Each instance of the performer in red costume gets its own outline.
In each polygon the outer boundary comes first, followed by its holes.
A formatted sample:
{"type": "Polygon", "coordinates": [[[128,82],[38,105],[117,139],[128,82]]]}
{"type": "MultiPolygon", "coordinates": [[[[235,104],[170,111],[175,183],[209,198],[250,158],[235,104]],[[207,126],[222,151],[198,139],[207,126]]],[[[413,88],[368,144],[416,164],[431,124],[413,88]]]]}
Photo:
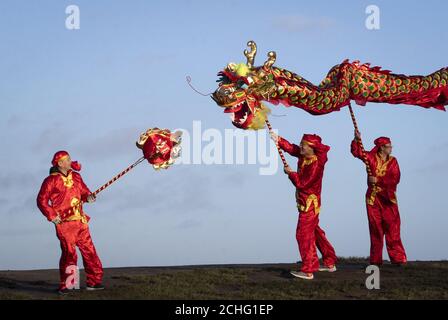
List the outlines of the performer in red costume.
{"type": "Polygon", "coordinates": [[[289,166],[285,166],[285,172],[296,188],[296,199],[299,212],[299,217],[296,232],[296,236],[302,261],[301,272],[292,271],[291,274],[296,277],[308,280],[314,279],[313,273],[317,271],[335,272],[337,259],[334,249],[326,237],[324,232],[319,226],[319,216],[321,204],[321,193],[324,168],[327,161],[327,153],[331,147],[322,144],[321,139],[318,135],[310,134],[305,134],[299,146],[291,143],[273,133],[271,137],[277,142],[281,149],[293,156],[298,158],[298,167],[297,172],[293,172],[289,166]],[[319,260],[317,254],[316,245],[322,255],[324,266],[319,268],[319,260]]]}
{"type": "Polygon", "coordinates": [[[50,170],[50,174],[43,182],[37,198],[37,205],[47,220],[54,223],[56,227],[56,233],[61,245],[62,253],[59,264],[60,272],[60,277],[59,294],[68,294],[73,287],[72,283],[67,283],[73,271],[73,266],[77,266],[77,258],[76,247],[78,247],[82,255],[87,281],[87,290],[101,290],[105,288],[102,285],[103,270],[101,262],[97,254],[89,232],[88,222],[90,219],[83,211],[82,203],[86,201],[90,203],[95,201],[95,198],[83,181],[81,176],[77,171],[81,170],[81,165],[74,161],[72,162],[69,154],[65,151],[59,151],[54,156],[50,170]]]}
{"type": "Polygon", "coordinates": [[[382,265],[383,240],[385,236],[387,250],[392,263],[399,265],[406,264],[407,260],[406,254],[401,240],[400,231],[400,218],[396,195],[396,190],[397,186],[400,181],[400,170],[397,159],[391,155],[392,149],[391,140],[386,137],[377,138],[374,142],[375,146],[370,152],[363,154],[363,150],[360,144],[361,136],[359,132],[355,129],[355,138],[351,144],[351,152],[353,156],[367,162],[373,175],[368,177],[368,189],[366,195],[366,202],[371,243],[370,254],[370,264],[382,265]]]}

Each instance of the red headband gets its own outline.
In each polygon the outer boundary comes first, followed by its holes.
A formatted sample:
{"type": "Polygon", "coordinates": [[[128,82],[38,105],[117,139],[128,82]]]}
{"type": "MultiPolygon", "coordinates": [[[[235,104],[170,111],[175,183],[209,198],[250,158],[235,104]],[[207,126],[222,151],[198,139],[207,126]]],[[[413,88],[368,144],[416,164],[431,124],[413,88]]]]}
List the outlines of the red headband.
{"type": "MultiPolygon", "coordinates": [[[[69,153],[65,151],[59,151],[55,153],[52,160],[52,164],[55,168],[58,164],[58,162],[69,156],[69,153]]],[[[72,169],[76,171],[80,171],[81,169],[81,164],[80,164],[76,161],[72,161],[71,166],[72,169]]]]}
{"type": "Polygon", "coordinates": [[[330,147],[322,143],[322,141],[321,137],[315,134],[304,134],[301,140],[307,143],[308,143],[313,150],[318,153],[327,153],[330,149],[330,147]]]}
{"type": "Polygon", "coordinates": [[[374,142],[375,146],[380,147],[387,144],[391,144],[391,142],[390,138],[386,137],[380,137],[376,139],[375,140],[374,142]]]}
{"type": "Polygon", "coordinates": [[[388,144],[392,143],[391,142],[390,138],[386,137],[380,137],[374,140],[375,147],[371,150],[371,152],[378,153],[381,146],[388,144]]]}

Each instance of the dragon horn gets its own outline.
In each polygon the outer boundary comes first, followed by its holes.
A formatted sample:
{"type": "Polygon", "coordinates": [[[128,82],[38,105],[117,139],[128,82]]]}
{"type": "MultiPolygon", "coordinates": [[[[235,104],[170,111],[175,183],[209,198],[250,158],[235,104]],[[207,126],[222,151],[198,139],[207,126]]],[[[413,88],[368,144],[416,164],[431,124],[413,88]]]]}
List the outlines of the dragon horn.
{"type": "Polygon", "coordinates": [[[266,69],[270,69],[275,62],[276,60],[276,52],[274,51],[270,51],[268,54],[268,59],[264,64],[264,68],[266,69]]]}
{"type": "Polygon", "coordinates": [[[244,55],[245,55],[247,59],[247,63],[246,63],[249,68],[252,68],[254,63],[255,56],[257,51],[257,47],[255,42],[253,41],[249,41],[248,40],[247,45],[250,49],[250,51],[246,50],[244,50],[244,55]]]}

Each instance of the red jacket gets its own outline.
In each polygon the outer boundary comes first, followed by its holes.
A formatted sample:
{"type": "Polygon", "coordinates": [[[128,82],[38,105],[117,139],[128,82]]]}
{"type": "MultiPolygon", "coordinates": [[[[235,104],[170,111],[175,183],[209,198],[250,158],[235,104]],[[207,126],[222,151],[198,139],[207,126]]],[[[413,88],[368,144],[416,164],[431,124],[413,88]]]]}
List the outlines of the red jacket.
{"type": "Polygon", "coordinates": [[[328,159],[326,152],[322,153],[318,153],[312,158],[301,157],[299,145],[292,144],[285,139],[279,137],[279,146],[286,152],[293,156],[298,158],[297,172],[292,172],[289,174],[289,178],[296,188],[296,198],[298,206],[300,212],[307,212],[312,209],[314,209],[316,214],[320,213],[322,182],[325,165],[328,159]]]}
{"type": "Polygon", "coordinates": [[[77,172],[71,170],[65,175],[59,172],[51,173],[43,182],[37,197],[37,205],[45,217],[50,221],[54,219],[59,215],[62,221],[81,220],[86,223],[90,218],[84,214],[81,203],[86,201],[88,195],[92,193],[85,184],[80,174],[77,172]]]}
{"type": "MultiPolygon", "coordinates": [[[[377,179],[375,191],[372,185],[368,184],[367,196],[366,194],[368,204],[373,205],[373,204],[377,195],[380,198],[389,202],[396,203],[396,189],[399,182],[401,174],[398,162],[395,157],[391,156],[385,161],[383,161],[378,154],[376,148],[366,152],[367,158],[371,171],[377,179]]],[[[353,140],[351,144],[351,152],[353,156],[362,160],[363,160],[362,151],[356,140],[353,140]]]]}

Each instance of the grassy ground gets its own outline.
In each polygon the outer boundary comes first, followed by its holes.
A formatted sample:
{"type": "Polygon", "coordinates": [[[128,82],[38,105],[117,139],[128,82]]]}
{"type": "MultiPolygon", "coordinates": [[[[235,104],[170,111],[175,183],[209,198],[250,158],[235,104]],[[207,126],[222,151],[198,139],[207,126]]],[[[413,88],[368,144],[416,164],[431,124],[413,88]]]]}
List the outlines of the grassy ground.
{"type": "MultiPolygon", "coordinates": [[[[137,268],[118,268],[106,269],[104,283],[108,289],[100,292],[87,292],[82,289],[67,296],[61,297],[55,291],[58,281],[58,270],[20,271],[0,271],[0,299],[175,299],[448,299],[448,261],[432,262],[411,262],[405,267],[397,267],[385,264],[381,269],[380,278],[381,289],[377,290],[367,290],[365,286],[367,260],[353,258],[340,260],[337,273],[316,273],[314,281],[305,281],[291,277],[288,271],[298,269],[296,264],[237,265],[137,268]]],[[[82,273],[81,279],[85,279],[82,273]]]]}

